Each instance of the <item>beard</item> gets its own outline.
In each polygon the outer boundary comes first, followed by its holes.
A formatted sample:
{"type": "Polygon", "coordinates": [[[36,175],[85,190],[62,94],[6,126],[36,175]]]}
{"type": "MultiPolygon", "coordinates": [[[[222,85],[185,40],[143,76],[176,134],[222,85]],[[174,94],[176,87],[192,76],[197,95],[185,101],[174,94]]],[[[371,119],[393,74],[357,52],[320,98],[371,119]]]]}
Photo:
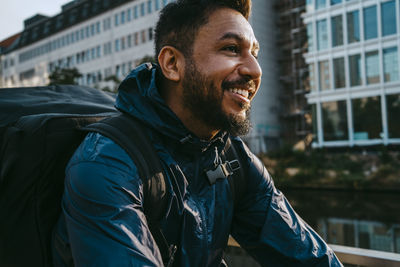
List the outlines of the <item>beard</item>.
{"type": "Polygon", "coordinates": [[[248,83],[250,80],[245,79],[229,82],[227,81],[222,83],[222,89],[217,88],[209,78],[198,70],[192,60],[189,59],[185,69],[185,74],[182,82],[183,88],[183,105],[191,112],[194,117],[213,129],[225,131],[234,136],[242,136],[247,134],[251,130],[250,115],[250,104],[241,103],[241,108],[245,109],[245,116],[225,113],[222,108],[222,104],[224,91],[234,87],[234,85],[248,83]]]}

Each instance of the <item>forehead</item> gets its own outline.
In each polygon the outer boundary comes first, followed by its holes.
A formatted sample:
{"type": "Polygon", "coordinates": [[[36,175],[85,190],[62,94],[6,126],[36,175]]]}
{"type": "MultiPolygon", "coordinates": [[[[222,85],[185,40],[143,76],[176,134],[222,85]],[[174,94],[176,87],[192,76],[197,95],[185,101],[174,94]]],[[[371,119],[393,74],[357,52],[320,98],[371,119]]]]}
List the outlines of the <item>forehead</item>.
{"type": "Polygon", "coordinates": [[[254,35],[253,29],[249,23],[242,15],[242,14],[232,9],[226,8],[220,8],[211,13],[206,24],[199,28],[196,38],[195,42],[205,40],[209,43],[216,42],[220,40],[224,39],[224,36],[231,36],[235,35],[252,46],[258,45],[257,41],[254,35]]]}

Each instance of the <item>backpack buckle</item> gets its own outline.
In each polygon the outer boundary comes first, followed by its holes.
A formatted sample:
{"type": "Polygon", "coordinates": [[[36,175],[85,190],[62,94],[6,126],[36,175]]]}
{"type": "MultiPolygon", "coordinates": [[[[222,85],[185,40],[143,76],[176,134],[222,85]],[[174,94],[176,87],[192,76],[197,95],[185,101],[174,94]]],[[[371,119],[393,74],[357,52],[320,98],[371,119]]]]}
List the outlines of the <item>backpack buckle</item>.
{"type": "Polygon", "coordinates": [[[215,183],[218,179],[223,179],[233,174],[233,172],[239,169],[240,168],[239,161],[237,160],[233,160],[233,161],[222,163],[219,164],[214,170],[210,170],[206,171],[206,175],[211,185],[215,183]]]}

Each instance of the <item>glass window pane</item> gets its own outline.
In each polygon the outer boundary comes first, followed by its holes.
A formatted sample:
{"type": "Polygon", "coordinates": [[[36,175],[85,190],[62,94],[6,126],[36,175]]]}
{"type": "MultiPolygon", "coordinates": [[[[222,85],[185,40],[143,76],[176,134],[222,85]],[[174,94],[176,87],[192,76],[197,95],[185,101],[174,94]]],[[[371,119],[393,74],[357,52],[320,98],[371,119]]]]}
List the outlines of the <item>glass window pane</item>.
{"type": "Polygon", "coordinates": [[[398,59],[397,51],[397,47],[393,47],[391,48],[383,49],[383,59],[384,77],[384,81],[386,82],[395,81],[399,80],[398,59]]]}
{"type": "Polygon", "coordinates": [[[315,0],[316,4],[316,9],[320,9],[326,7],[326,0],[315,0]]]}
{"type": "Polygon", "coordinates": [[[308,48],[308,52],[310,52],[314,50],[313,37],[313,27],[312,23],[308,23],[310,24],[307,24],[307,32],[308,48]]]}
{"type": "Polygon", "coordinates": [[[343,1],[341,0],[332,0],[330,1],[331,5],[335,5],[340,3],[343,1]]]}
{"type": "Polygon", "coordinates": [[[340,15],[338,16],[332,17],[331,21],[332,31],[332,46],[336,46],[343,45],[343,30],[342,15],[340,15]]]}
{"type": "Polygon", "coordinates": [[[322,91],[327,90],[331,88],[330,83],[329,63],[328,61],[327,61],[328,60],[319,62],[319,85],[320,91],[322,91]]]}
{"type": "Polygon", "coordinates": [[[337,88],[344,88],[345,86],[345,77],[344,58],[335,58],[337,59],[333,59],[334,77],[334,87],[337,88]]]}
{"type": "Polygon", "coordinates": [[[399,121],[400,113],[400,94],[395,94],[397,95],[388,95],[386,96],[387,102],[387,108],[388,124],[389,138],[400,138],[400,125],[399,121]]]}
{"type": "Polygon", "coordinates": [[[325,19],[323,20],[317,21],[317,40],[318,50],[328,49],[328,38],[327,27],[327,23],[325,19]]]}
{"type": "Polygon", "coordinates": [[[353,55],[349,57],[349,61],[350,79],[350,85],[352,86],[356,86],[361,85],[361,57],[358,53],[357,55],[353,55]]]}
{"type": "Polygon", "coordinates": [[[316,91],[315,84],[315,70],[314,63],[310,63],[308,66],[309,70],[308,81],[306,84],[305,89],[308,91],[316,91]]]}
{"type": "Polygon", "coordinates": [[[376,139],[381,138],[382,127],[381,114],[381,110],[380,97],[377,96],[375,97],[357,99],[353,99],[352,101],[354,132],[354,139],[357,140],[376,139]]]}
{"type": "Polygon", "coordinates": [[[347,13],[347,24],[348,30],[347,28],[348,34],[348,43],[360,42],[360,31],[359,14],[359,10],[347,13]]]}
{"type": "Polygon", "coordinates": [[[313,2],[312,0],[306,0],[306,11],[308,12],[312,12],[314,11],[313,2]]]}
{"type": "Polygon", "coordinates": [[[370,6],[372,7],[364,8],[363,14],[364,18],[364,39],[366,40],[374,38],[378,37],[377,36],[377,15],[376,6],[370,6]]]}
{"type": "Polygon", "coordinates": [[[396,14],[395,1],[393,0],[394,1],[389,1],[381,4],[381,8],[382,28],[382,35],[384,36],[397,33],[396,32],[396,14]]]}
{"type": "Polygon", "coordinates": [[[333,102],[327,102],[321,104],[322,111],[323,129],[323,133],[324,141],[339,140],[348,140],[347,112],[346,101],[335,101],[333,102]]]}
{"type": "Polygon", "coordinates": [[[378,51],[374,51],[366,53],[365,57],[366,71],[366,80],[367,84],[371,84],[378,83],[380,82],[379,67],[379,55],[378,51]]]}

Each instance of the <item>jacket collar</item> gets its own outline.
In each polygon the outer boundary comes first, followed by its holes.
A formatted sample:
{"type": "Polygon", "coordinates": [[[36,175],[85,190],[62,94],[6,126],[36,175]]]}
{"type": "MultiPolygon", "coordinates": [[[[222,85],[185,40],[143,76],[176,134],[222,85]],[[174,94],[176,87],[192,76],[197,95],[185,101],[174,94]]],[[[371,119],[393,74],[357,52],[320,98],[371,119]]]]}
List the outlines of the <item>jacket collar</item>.
{"type": "Polygon", "coordinates": [[[192,154],[202,153],[211,147],[217,146],[222,150],[226,141],[228,136],[225,132],[221,132],[214,137],[211,141],[202,140],[197,137],[187,129],[173,111],[168,107],[159,93],[157,86],[157,78],[161,72],[157,64],[145,63],[133,70],[123,81],[119,86],[116,104],[116,108],[131,115],[141,121],[148,127],[152,129],[169,141],[173,141],[176,146],[179,146],[179,150],[192,154]]]}

